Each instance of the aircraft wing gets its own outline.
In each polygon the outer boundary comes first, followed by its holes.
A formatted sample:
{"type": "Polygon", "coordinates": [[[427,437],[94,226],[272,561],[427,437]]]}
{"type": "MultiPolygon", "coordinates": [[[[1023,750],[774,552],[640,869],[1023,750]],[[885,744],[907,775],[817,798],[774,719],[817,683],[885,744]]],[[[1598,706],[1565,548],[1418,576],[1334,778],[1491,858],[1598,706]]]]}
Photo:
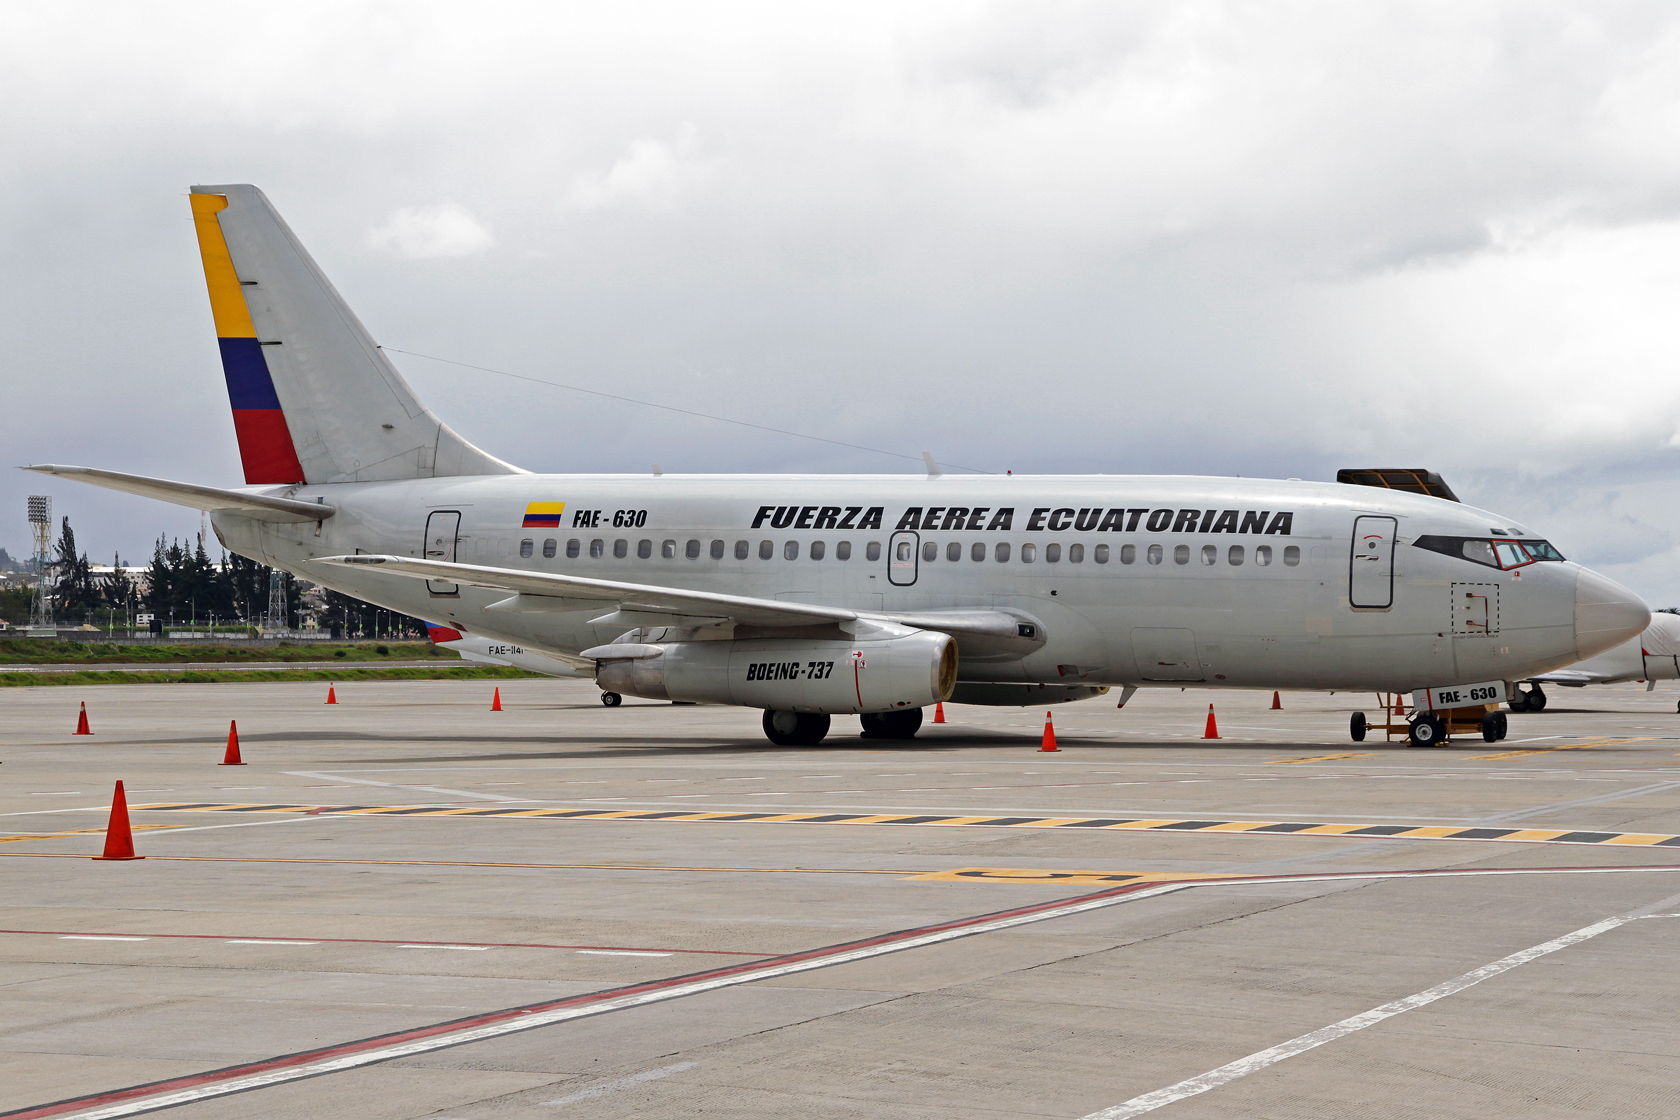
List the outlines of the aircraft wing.
{"type": "Polygon", "coordinates": [[[590,621],[608,625],[702,625],[727,621],[745,625],[778,628],[847,623],[862,619],[880,621],[1035,648],[1043,643],[1042,626],[1028,616],[985,609],[906,612],[864,612],[803,602],[776,600],[573,576],[385,555],[354,555],[322,558],[312,562],[367,567],[391,574],[513,592],[513,596],[486,609],[517,612],[578,611],[606,607],[607,613],[590,621]]]}
{"type": "Polygon", "coordinates": [[[206,511],[235,510],[256,520],[275,522],[321,521],[334,515],[336,507],[262,494],[231,490],[77,466],[44,464],[25,467],[30,471],[57,476],[206,511]]]}

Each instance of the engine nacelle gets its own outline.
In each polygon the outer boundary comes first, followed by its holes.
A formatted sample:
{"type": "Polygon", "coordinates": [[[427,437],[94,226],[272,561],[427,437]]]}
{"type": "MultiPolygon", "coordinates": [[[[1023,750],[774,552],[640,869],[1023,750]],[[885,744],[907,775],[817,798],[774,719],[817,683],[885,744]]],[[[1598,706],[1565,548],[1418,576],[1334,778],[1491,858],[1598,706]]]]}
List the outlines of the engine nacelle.
{"type": "Polygon", "coordinates": [[[871,640],[759,639],[663,642],[652,644],[616,643],[583,651],[598,662],[596,681],[603,690],[653,699],[720,703],[784,711],[836,714],[880,712],[924,707],[948,698],[957,678],[956,641],[944,633],[903,629],[902,633],[871,640]]]}

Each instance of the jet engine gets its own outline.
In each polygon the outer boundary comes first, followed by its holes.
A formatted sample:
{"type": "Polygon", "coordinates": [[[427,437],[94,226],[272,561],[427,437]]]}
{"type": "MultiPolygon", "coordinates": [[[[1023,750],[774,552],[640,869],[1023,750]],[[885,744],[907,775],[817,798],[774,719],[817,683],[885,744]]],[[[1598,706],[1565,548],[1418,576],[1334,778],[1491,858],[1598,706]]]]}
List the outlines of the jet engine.
{"type": "Polygon", "coordinates": [[[870,713],[925,707],[950,697],[957,675],[957,646],[952,636],[894,626],[887,636],[864,640],[784,639],[766,638],[645,643],[622,640],[583,651],[582,656],[598,660],[596,682],[603,690],[653,699],[731,704],[771,710],[829,714],[870,713]]]}

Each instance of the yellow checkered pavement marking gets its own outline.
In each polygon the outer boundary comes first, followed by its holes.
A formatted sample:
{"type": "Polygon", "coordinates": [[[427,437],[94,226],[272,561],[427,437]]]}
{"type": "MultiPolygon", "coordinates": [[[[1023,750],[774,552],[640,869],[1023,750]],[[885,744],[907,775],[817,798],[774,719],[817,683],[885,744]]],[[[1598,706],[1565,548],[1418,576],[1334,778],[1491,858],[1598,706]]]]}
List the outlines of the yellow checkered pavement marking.
{"type": "Polygon", "coordinates": [[[1474,840],[1537,843],[1680,847],[1680,835],[1481,827],[1381,825],[1328,822],[1287,822],[1045,816],[908,815],[868,813],[772,813],[689,810],[662,811],[646,810],[463,808],[456,806],[343,806],[266,803],[159,803],[132,807],[134,812],[193,812],[341,814],[425,817],[714,823],[762,823],[976,827],[1069,828],[1105,830],[1262,835],[1293,834],[1431,840],[1474,840]]]}

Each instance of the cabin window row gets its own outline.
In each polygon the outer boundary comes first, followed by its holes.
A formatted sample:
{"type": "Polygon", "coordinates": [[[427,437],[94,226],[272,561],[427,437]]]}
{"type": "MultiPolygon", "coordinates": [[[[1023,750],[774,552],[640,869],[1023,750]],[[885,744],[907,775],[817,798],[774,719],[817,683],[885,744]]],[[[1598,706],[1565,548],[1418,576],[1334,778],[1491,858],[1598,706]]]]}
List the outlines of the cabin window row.
{"type": "MultiPolygon", "coordinates": [[[[1236,568],[1249,561],[1249,549],[1241,544],[1222,547],[1204,543],[1195,555],[1202,566],[1214,566],[1222,562],[1236,568]]],[[[965,549],[961,542],[923,542],[920,559],[926,563],[938,562],[942,554],[946,562],[962,561],[965,549]]],[[[1106,542],[1091,549],[1092,562],[1105,566],[1117,552],[1120,565],[1132,565],[1139,560],[1138,545],[1124,544],[1113,550],[1106,542]]],[[[1274,562],[1274,549],[1269,544],[1252,547],[1252,562],[1257,566],[1268,566],[1274,562]]],[[[1159,543],[1147,545],[1141,557],[1149,565],[1165,563],[1166,547],[1159,543]]],[[[1087,552],[1083,542],[1067,545],[1065,555],[1067,563],[1085,563],[1087,552]]],[[[1060,542],[1043,545],[1043,560],[1047,563],[1061,563],[1065,557],[1060,542]]],[[[1011,559],[1012,545],[1001,541],[989,549],[993,562],[1006,563],[1011,559]]],[[[1190,565],[1193,546],[1180,544],[1173,547],[1172,560],[1175,565],[1190,565]]],[[[1030,564],[1039,561],[1039,545],[1029,542],[1019,547],[1019,561],[1030,564]]],[[[1297,566],[1300,561],[1300,547],[1292,545],[1282,548],[1281,562],[1286,566],[1297,566]]],[[[690,538],[682,548],[683,557],[692,560],[702,557],[702,541],[690,538]]],[[[777,550],[774,540],[761,540],[756,549],[759,560],[773,560],[777,550]]],[[[806,553],[811,560],[823,560],[827,554],[827,543],[821,540],[810,542],[806,553]]],[[[974,541],[967,550],[972,562],[984,562],[989,554],[986,544],[974,541]]],[[[588,542],[588,557],[596,559],[606,556],[607,542],[598,537],[588,542]]],[[[853,547],[851,541],[839,541],[834,545],[834,559],[841,561],[851,560],[853,547]]],[[[754,550],[748,540],[735,541],[732,554],[736,560],[747,560],[754,550]]],[[[678,555],[678,541],[668,538],[659,545],[661,559],[675,559],[678,555]]],[[[655,542],[644,538],[636,543],[636,556],[641,559],[652,559],[655,542]]],[[[800,557],[801,543],[790,539],[781,548],[783,559],[794,560],[800,557]]],[[[724,540],[711,540],[708,551],[713,560],[723,560],[728,550],[724,540]]],[[[895,559],[902,564],[913,561],[912,543],[900,541],[895,559]]],[[[566,541],[565,556],[574,560],[583,554],[583,542],[576,538],[566,541]]],[[[631,542],[623,538],[612,541],[613,558],[627,558],[631,542]]],[[[550,537],[542,542],[542,557],[552,559],[558,554],[558,540],[550,537]]],[[[879,561],[881,553],[880,542],[868,542],[865,547],[866,560],[879,561]]],[[[521,540],[520,557],[531,558],[536,550],[534,539],[521,540]]]]}
{"type": "MultiPolygon", "coordinates": [[[[1091,558],[1096,564],[1107,565],[1116,552],[1121,565],[1133,565],[1139,558],[1138,545],[1124,544],[1113,550],[1107,543],[1096,545],[1091,551],[1091,558]]],[[[964,545],[953,541],[942,547],[936,541],[922,543],[921,560],[925,563],[939,562],[942,550],[946,562],[962,561],[964,545]]],[[[1240,544],[1223,549],[1223,561],[1230,566],[1243,566],[1249,559],[1249,550],[1240,544]]],[[[1221,562],[1221,546],[1208,544],[1200,546],[1198,557],[1203,566],[1214,566],[1221,562]]],[[[1269,544],[1252,548],[1253,563],[1257,566],[1268,566],[1274,562],[1274,549],[1269,544]]],[[[1163,564],[1167,555],[1163,544],[1149,544],[1143,554],[1145,562],[1152,565],[1163,564]]],[[[1059,542],[1043,545],[1043,560],[1047,563],[1061,563],[1064,558],[1064,548],[1059,542]]],[[[1078,564],[1086,561],[1086,546],[1080,542],[1066,546],[1065,556],[1067,563],[1078,564]]],[[[1035,542],[1020,545],[1019,561],[1030,564],[1039,561],[1039,547],[1035,542]]],[[[1188,565],[1192,558],[1192,545],[1180,544],[1173,548],[1172,559],[1176,565],[1188,565]]],[[[1000,541],[991,548],[992,561],[1001,563],[1010,561],[1012,546],[1000,541]]],[[[1300,547],[1291,545],[1282,549],[1282,564],[1296,567],[1300,561],[1300,547]]],[[[977,542],[968,547],[971,561],[981,562],[987,559],[987,545],[977,542]]],[[[896,559],[903,564],[913,559],[910,541],[898,543],[896,559]]]]}

